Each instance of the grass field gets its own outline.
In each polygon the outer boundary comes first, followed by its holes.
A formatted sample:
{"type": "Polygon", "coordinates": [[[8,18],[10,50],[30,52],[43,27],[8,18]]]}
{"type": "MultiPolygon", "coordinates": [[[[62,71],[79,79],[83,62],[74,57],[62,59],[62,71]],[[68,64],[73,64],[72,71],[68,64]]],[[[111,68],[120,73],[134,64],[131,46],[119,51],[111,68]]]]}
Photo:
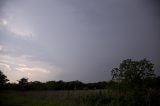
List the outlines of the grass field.
{"type": "MultiPolygon", "coordinates": [[[[149,94],[138,93],[126,92],[120,92],[105,90],[74,90],[70,91],[4,91],[0,93],[0,101],[1,105],[0,106],[152,106],[154,101],[151,99],[153,99],[151,95],[149,94]]],[[[158,106],[157,101],[159,100],[155,99],[156,101],[154,104],[158,106]]]]}

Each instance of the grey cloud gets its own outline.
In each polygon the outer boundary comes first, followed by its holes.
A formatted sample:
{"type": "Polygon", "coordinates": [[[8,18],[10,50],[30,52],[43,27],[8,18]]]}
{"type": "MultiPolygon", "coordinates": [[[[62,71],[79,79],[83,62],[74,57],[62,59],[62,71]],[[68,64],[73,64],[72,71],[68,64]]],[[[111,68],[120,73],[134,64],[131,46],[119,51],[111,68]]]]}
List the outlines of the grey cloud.
{"type": "Polygon", "coordinates": [[[49,0],[43,1],[19,1],[15,0],[15,1],[9,4],[10,8],[12,8],[12,14],[16,17],[16,21],[22,24],[30,26],[34,32],[36,36],[32,38],[13,36],[8,31],[0,30],[1,36],[0,42],[8,46],[8,50],[12,51],[11,54],[20,55],[28,54],[32,56],[32,60],[43,61],[51,65],[54,65],[63,69],[62,73],[53,78],[53,80],[79,80],[89,82],[104,80],[110,80],[111,78],[110,73],[111,69],[115,67],[124,59],[130,58],[135,59],[139,59],[148,58],[153,61],[155,65],[157,74],[160,74],[158,70],[160,69],[159,64],[160,60],[159,58],[160,51],[158,47],[160,38],[159,25],[160,20],[159,17],[159,11],[157,4],[153,2],[149,1],[136,1],[132,0],[128,1],[111,1],[103,0],[99,1],[93,0],[80,0],[82,1],[74,0],[69,0],[53,1],[49,0]]]}

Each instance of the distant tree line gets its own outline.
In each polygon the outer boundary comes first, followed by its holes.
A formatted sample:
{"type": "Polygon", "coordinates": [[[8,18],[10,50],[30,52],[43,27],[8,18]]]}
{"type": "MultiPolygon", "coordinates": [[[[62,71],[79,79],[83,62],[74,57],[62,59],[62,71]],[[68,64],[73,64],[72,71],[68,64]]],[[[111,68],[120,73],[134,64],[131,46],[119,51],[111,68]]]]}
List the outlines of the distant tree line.
{"type": "Polygon", "coordinates": [[[86,90],[103,89],[107,89],[128,88],[135,89],[139,88],[139,89],[143,88],[148,89],[160,89],[160,78],[159,76],[155,76],[154,72],[153,65],[149,60],[145,59],[138,61],[134,61],[130,59],[129,59],[122,61],[122,62],[118,68],[114,68],[111,72],[112,78],[112,80],[107,82],[107,81],[98,82],[94,83],[84,83],[77,80],[78,81],[74,81],[66,82],[61,80],[59,81],[50,81],[43,83],[45,82],[36,81],[30,82],[29,83],[27,78],[20,78],[22,79],[18,80],[18,83],[9,83],[7,78],[6,75],[5,76],[1,70],[0,73],[0,89],[5,89],[5,90],[9,89],[16,90],[86,90]]]}
{"type": "Polygon", "coordinates": [[[3,89],[21,90],[82,90],[97,89],[105,89],[108,84],[109,86],[109,83],[104,81],[103,82],[91,83],[85,83],[78,81],[72,81],[66,82],[61,80],[59,81],[52,81],[42,82],[38,81],[28,82],[28,79],[27,78],[23,78],[19,80],[18,83],[5,83],[7,84],[3,85],[3,89]]]}

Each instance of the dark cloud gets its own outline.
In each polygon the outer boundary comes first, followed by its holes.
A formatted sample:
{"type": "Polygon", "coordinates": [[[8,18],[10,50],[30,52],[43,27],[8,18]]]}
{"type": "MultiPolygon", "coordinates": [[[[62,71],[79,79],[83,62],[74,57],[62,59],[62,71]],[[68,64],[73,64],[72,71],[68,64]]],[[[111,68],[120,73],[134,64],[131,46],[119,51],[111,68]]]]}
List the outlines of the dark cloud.
{"type": "Polygon", "coordinates": [[[160,74],[159,69],[160,69],[159,65],[160,61],[159,57],[160,51],[159,47],[160,33],[159,26],[160,28],[159,7],[159,2],[155,0],[151,1],[111,1],[103,0],[99,1],[87,0],[73,0],[51,1],[15,1],[3,8],[6,9],[12,9],[11,14],[15,17],[12,21],[13,25],[18,29],[20,24],[22,27],[26,28],[26,26],[32,29],[33,37],[23,36],[19,36],[14,33],[14,34],[7,29],[5,30],[1,28],[0,31],[1,37],[0,42],[2,42],[7,46],[8,53],[13,54],[17,56],[22,55],[30,55],[32,56],[31,60],[42,61],[48,64],[56,66],[63,70],[62,72],[56,76],[54,76],[53,80],[79,80],[83,81],[90,82],[105,80],[110,80],[111,78],[110,72],[112,68],[117,67],[120,62],[125,59],[129,58],[138,60],[140,59],[147,58],[151,60],[155,65],[156,73],[160,74]]]}

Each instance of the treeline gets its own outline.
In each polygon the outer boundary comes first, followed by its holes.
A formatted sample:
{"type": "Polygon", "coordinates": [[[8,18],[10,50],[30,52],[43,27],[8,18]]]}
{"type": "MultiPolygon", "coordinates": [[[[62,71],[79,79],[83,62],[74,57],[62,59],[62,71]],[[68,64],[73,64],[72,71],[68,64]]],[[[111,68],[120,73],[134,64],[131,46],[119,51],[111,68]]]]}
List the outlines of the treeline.
{"type": "MultiPolygon", "coordinates": [[[[78,103],[76,102],[76,104],[82,103],[83,105],[87,104],[88,105],[101,105],[128,106],[160,106],[160,76],[156,76],[154,73],[154,64],[152,64],[149,60],[145,59],[139,61],[135,61],[130,59],[129,59],[122,61],[122,62],[117,68],[113,68],[112,72],[111,70],[112,80],[110,81],[105,81],[93,83],[85,83],[78,81],[72,81],[68,82],[60,80],[61,81],[51,81],[43,82],[37,81],[29,82],[27,78],[22,78],[17,82],[19,83],[9,83],[9,81],[5,75],[0,70],[0,89],[3,90],[15,90],[27,91],[40,90],[39,94],[40,92],[41,94],[41,90],[84,90],[85,94],[87,94],[87,92],[92,92],[90,95],[86,96],[83,95],[79,96],[78,94],[72,98],[68,91],[66,92],[68,96],[65,98],[65,102],[70,96],[70,101],[79,101],[78,103]],[[96,92],[95,96],[94,94],[95,92],[89,91],[90,90],[96,90],[96,92]],[[95,89],[106,89],[104,90],[98,90],[95,89]],[[74,98],[77,97],[77,99],[74,98]]],[[[60,102],[58,103],[61,103],[64,98],[59,98],[60,102]]],[[[75,95],[73,91],[71,91],[74,95],[75,95]]],[[[2,99],[3,102],[6,99],[2,99]]],[[[64,95],[62,94],[60,93],[60,95],[64,95]]],[[[56,95],[55,98],[57,98],[56,95]]]]}
{"type": "Polygon", "coordinates": [[[103,81],[104,82],[90,83],[84,83],[79,81],[75,81],[65,82],[61,80],[59,81],[50,81],[43,83],[45,82],[36,81],[32,82],[16,83],[18,84],[14,83],[8,83],[4,85],[5,89],[20,90],[82,90],[97,89],[104,89],[111,83],[107,82],[103,81]]]}
{"type": "Polygon", "coordinates": [[[9,90],[80,90],[97,89],[105,89],[106,87],[107,86],[111,84],[111,83],[103,81],[102,82],[92,83],[84,83],[77,80],[78,81],[72,81],[66,82],[61,80],[59,81],[52,81],[42,82],[38,81],[28,82],[28,78],[20,78],[22,79],[18,80],[18,83],[12,83],[8,82],[9,80],[8,81],[6,74],[5,76],[1,70],[0,71],[0,89],[9,90]]]}
{"type": "Polygon", "coordinates": [[[160,77],[155,75],[154,72],[154,64],[152,64],[149,60],[145,59],[138,61],[134,61],[130,59],[128,59],[123,61],[122,62],[118,68],[113,68],[112,72],[111,70],[112,80],[107,82],[105,81],[94,83],[85,83],[78,81],[74,81],[66,82],[61,80],[59,81],[49,81],[44,83],[39,81],[30,82],[29,83],[27,78],[20,78],[22,79],[18,80],[18,83],[8,83],[9,79],[8,81],[6,74],[5,76],[1,70],[0,73],[0,89],[4,89],[23,90],[85,90],[104,89],[120,89],[125,90],[129,88],[130,89],[160,89],[160,77]]]}
{"type": "MultiPolygon", "coordinates": [[[[95,83],[84,83],[79,81],[75,81],[65,82],[61,80],[59,81],[54,81],[42,82],[38,81],[28,82],[28,80],[24,78],[23,78],[18,82],[20,83],[7,83],[4,85],[2,86],[1,84],[1,89],[10,90],[88,90],[105,89],[124,89],[129,88],[126,84],[122,82],[108,81],[109,82],[104,81],[95,83]],[[22,82],[23,80],[27,80],[23,82],[22,82]]],[[[141,87],[136,86],[136,88],[141,89],[141,88],[150,89],[160,89],[160,77],[156,77],[152,79],[147,79],[143,81],[143,85],[139,86],[141,87]]],[[[134,88],[132,85],[131,89],[134,88]]]]}

